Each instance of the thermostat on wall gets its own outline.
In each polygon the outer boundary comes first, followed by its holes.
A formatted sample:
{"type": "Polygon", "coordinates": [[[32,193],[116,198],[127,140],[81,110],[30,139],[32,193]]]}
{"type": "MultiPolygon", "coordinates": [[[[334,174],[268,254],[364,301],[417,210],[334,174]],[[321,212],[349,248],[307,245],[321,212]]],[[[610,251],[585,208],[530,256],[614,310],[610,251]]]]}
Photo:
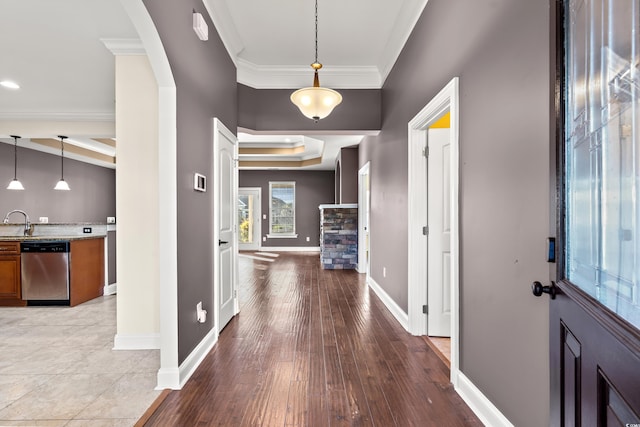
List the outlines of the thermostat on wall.
{"type": "Polygon", "coordinates": [[[206,176],[203,175],[195,172],[194,177],[194,189],[197,191],[206,192],[206,176]]]}

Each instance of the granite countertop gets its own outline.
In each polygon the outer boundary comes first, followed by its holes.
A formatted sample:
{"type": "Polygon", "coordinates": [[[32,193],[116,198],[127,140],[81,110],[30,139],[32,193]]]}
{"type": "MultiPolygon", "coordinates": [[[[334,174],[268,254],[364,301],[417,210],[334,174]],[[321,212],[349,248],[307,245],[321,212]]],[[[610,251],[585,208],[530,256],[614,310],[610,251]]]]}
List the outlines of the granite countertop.
{"type": "Polygon", "coordinates": [[[0,236],[0,241],[60,241],[83,240],[88,239],[105,238],[105,235],[87,234],[88,235],[76,236],[0,236]]]}
{"type": "MultiPolygon", "coordinates": [[[[38,222],[30,222],[35,226],[96,226],[115,225],[115,223],[97,222],[77,222],[71,223],[59,222],[61,223],[55,222],[42,223],[38,222]]],[[[20,221],[12,222],[5,224],[0,221],[0,226],[9,226],[24,225],[24,221],[20,221]]]]}
{"type": "Polygon", "coordinates": [[[24,236],[24,223],[12,223],[0,225],[0,241],[63,241],[82,240],[100,238],[106,238],[108,231],[115,231],[115,224],[110,224],[94,222],[81,222],[79,223],[32,223],[30,235],[24,236]]]}

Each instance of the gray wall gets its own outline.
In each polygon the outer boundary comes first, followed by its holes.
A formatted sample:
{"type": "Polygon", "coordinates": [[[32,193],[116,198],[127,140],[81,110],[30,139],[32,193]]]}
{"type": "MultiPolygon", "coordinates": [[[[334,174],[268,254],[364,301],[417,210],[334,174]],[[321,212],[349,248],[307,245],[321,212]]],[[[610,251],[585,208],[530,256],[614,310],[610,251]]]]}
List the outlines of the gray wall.
{"type": "Polygon", "coordinates": [[[214,171],[212,163],[212,117],[218,117],[230,131],[235,133],[237,128],[237,93],[236,70],[201,0],[144,0],[164,45],[175,80],[177,93],[177,141],[178,265],[178,328],[179,364],[183,361],[212,328],[215,315],[212,311],[205,324],[198,324],[195,319],[195,305],[202,300],[204,305],[213,309],[212,272],[211,264],[213,255],[212,204],[213,190],[202,193],[193,191],[193,173],[198,172],[208,176],[210,188],[214,185],[214,171]],[[192,28],[192,10],[203,14],[209,27],[209,40],[205,42],[199,40],[192,28]]]}
{"type": "Polygon", "coordinates": [[[319,231],[320,223],[319,204],[332,204],[334,200],[334,171],[274,171],[270,170],[264,171],[244,170],[239,172],[239,187],[260,187],[262,191],[261,209],[263,215],[267,214],[267,219],[262,219],[262,233],[265,237],[269,231],[269,181],[296,181],[296,227],[297,239],[271,239],[267,238],[266,242],[262,242],[262,247],[319,247],[319,231]],[[306,242],[306,236],[310,237],[310,241],[306,242]]]}
{"type": "Polygon", "coordinates": [[[380,119],[381,93],[380,89],[357,89],[339,90],[343,97],[342,103],[335,108],[332,114],[316,123],[302,115],[297,107],[291,103],[290,98],[293,89],[254,89],[239,83],[238,88],[239,105],[238,120],[238,126],[249,129],[265,131],[269,130],[288,131],[311,130],[379,130],[381,124],[380,119]]]}
{"type": "Polygon", "coordinates": [[[371,259],[372,277],[403,309],[407,310],[407,220],[407,160],[407,124],[455,75],[460,77],[460,138],[461,324],[461,370],[515,426],[535,427],[549,424],[548,299],[532,297],[530,287],[532,280],[546,280],[549,274],[544,254],[544,244],[548,231],[551,82],[550,73],[550,2],[525,0],[430,0],[383,88],[383,127],[379,136],[367,138],[360,146],[360,165],[371,160],[371,259]],[[387,278],[382,275],[383,265],[387,270],[387,278]]]}
{"type": "MultiPolygon", "coordinates": [[[[101,167],[65,158],[64,163],[65,180],[69,183],[71,191],[57,191],[53,189],[60,177],[60,157],[22,147],[18,140],[18,163],[17,176],[25,187],[24,191],[6,190],[7,185],[14,177],[14,151],[13,144],[0,143],[0,221],[9,210],[18,209],[26,211],[33,223],[37,222],[39,217],[47,216],[50,223],[71,222],[94,222],[105,223],[107,216],[115,216],[115,170],[101,167]]],[[[11,220],[19,223],[20,217],[12,216],[11,220]]]]}
{"type": "Polygon", "coordinates": [[[359,151],[357,147],[353,148],[341,148],[341,150],[335,167],[340,168],[340,173],[336,172],[337,191],[336,198],[337,203],[358,203],[358,195],[359,151]]]}

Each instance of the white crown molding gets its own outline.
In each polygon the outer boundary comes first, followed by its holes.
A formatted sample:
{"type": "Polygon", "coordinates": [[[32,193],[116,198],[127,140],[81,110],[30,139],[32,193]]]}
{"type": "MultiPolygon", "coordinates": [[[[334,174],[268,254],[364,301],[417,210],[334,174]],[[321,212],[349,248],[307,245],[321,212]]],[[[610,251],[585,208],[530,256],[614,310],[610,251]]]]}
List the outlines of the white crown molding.
{"type": "Polygon", "coordinates": [[[115,122],[115,112],[0,112],[0,121],[66,121],[95,122],[115,122]]]}
{"type": "MultiPolygon", "coordinates": [[[[326,135],[363,136],[376,136],[380,134],[380,130],[346,130],[341,129],[337,130],[308,130],[304,131],[304,135],[317,135],[319,136],[326,135]]],[[[246,133],[252,135],[300,135],[300,130],[290,130],[286,129],[280,130],[276,130],[258,131],[243,127],[238,127],[238,132],[246,133]]]]}
{"type": "MultiPolygon", "coordinates": [[[[266,65],[258,65],[239,56],[245,49],[244,43],[234,24],[233,18],[227,6],[225,1],[211,0],[203,0],[204,5],[230,57],[237,69],[237,82],[258,89],[292,89],[311,86],[313,73],[309,66],[266,65]]],[[[396,62],[415,25],[420,17],[428,0],[412,0],[404,2],[395,21],[393,29],[379,59],[377,64],[368,66],[328,66],[320,72],[321,86],[339,89],[380,89],[396,62]]]]}
{"type": "Polygon", "coordinates": [[[381,81],[383,84],[392,69],[414,28],[426,5],[429,0],[418,0],[414,1],[405,2],[395,22],[393,31],[392,31],[378,63],[378,67],[381,77],[381,81]]]}
{"type": "Polygon", "coordinates": [[[237,67],[238,56],[244,49],[244,44],[235,26],[231,15],[228,9],[225,1],[209,0],[203,0],[203,3],[213,23],[216,30],[232,60],[237,67]]]}
{"type": "Polygon", "coordinates": [[[100,40],[111,53],[116,56],[135,55],[146,55],[146,51],[142,42],[140,39],[114,39],[102,38],[100,40]]]}
{"type": "MultiPolygon", "coordinates": [[[[296,66],[274,65],[264,66],[254,64],[242,58],[237,58],[237,82],[258,89],[293,89],[311,86],[313,82],[313,69],[309,66],[296,66]]],[[[380,89],[382,82],[377,66],[328,66],[320,71],[320,78],[321,86],[338,89],[380,89]]]]}

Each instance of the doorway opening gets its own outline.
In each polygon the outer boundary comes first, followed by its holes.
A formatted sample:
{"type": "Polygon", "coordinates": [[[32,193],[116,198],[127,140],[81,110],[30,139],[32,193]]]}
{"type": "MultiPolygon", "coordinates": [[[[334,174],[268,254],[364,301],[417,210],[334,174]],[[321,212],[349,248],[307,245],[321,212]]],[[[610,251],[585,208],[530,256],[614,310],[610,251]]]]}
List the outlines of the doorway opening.
{"type": "Polygon", "coordinates": [[[459,179],[458,102],[458,78],[454,78],[408,123],[408,201],[409,211],[408,290],[408,307],[409,331],[415,335],[450,336],[450,380],[456,386],[459,369],[459,220],[458,191],[459,179]],[[448,118],[447,128],[440,125],[448,118]]]}

